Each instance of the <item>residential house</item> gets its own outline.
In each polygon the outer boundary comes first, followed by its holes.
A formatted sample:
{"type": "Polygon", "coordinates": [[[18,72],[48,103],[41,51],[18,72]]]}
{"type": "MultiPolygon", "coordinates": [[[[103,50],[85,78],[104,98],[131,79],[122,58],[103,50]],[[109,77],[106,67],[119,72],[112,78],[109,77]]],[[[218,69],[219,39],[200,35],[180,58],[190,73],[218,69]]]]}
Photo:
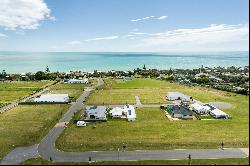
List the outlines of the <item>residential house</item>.
{"type": "Polygon", "coordinates": [[[82,79],[71,79],[65,82],[65,83],[70,84],[88,84],[88,78],[84,78],[82,79]]]}
{"type": "Polygon", "coordinates": [[[193,119],[193,116],[192,111],[190,111],[187,105],[168,105],[166,109],[169,114],[174,118],[177,118],[185,120],[188,119],[193,119]]]}
{"type": "Polygon", "coordinates": [[[136,119],[136,115],[135,111],[134,106],[127,104],[128,105],[124,105],[124,107],[120,108],[121,107],[116,107],[111,110],[110,112],[110,116],[114,118],[127,118],[128,121],[134,121],[136,119]]]}
{"type": "Polygon", "coordinates": [[[104,121],[102,120],[106,121],[107,120],[106,115],[106,107],[104,106],[88,106],[87,108],[86,106],[85,119],[85,120],[92,121],[104,121]]]}
{"type": "Polygon", "coordinates": [[[192,97],[188,96],[185,95],[179,92],[169,92],[168,94],[167,92],[166,99],[170,101],[179,100],[186,102],[188,102],[192,100],[192,97]]]}

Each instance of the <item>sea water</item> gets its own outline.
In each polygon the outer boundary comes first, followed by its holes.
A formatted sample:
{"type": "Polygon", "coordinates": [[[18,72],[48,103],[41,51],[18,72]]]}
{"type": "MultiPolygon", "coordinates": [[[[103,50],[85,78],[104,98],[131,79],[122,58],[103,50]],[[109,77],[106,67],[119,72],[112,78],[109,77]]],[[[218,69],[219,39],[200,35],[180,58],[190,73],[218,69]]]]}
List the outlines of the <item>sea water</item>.
{"type": "Polygon", "coordinates": [[[206,67],[215,67],[219,66],[224,67],[232,66],[241,67],[248,65],[249,57],[249,51],[243,51],[239,52],[215,52],[189,53],[191,52],[183,53],[146,53],[138,52],[134,53],[130,52],[64,52],[0,52],[0,71],[4,70],[8,73],[20,73],[29,72],[44,71],[47,65],[51,71],[56,71],[65,72],[82,70],[81,71],[90,72],[96,70],[100,71],[119,70],[125,71],[144,67],[144,63],[147,68],[156,69],[191,69],[198,68],[202,66],[206,67]]]}

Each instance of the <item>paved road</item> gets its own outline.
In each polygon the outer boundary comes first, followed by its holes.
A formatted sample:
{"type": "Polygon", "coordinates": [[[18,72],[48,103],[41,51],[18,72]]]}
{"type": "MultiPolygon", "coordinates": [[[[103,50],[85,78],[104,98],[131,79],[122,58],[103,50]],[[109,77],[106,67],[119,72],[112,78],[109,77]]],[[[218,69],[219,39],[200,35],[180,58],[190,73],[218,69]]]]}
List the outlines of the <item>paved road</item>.
{"type": "Polygon", "coordinates": [[[16,148],[12,151],[6,156],[5,157],[0,163],[0,165],[16,165],[22,162],[23,161],[27,160],[31,158],[35,158],[39,157],[39,154],[37,150],[38,144],[33,145],[28,147],[20,147],[16,148]]]}
{"type": "Polygon", "coordinates": [[[31,158],[35,158],[39,156],[39,155],[45,158],[49,155],[49,157],[51,156],[55,156],[57,151],[58,151],[55,147],[55,142],[57,138],[62,132],[64,130],[65,124],[69,123],[69,122],[74,114],[74,113],[83,108],[84,108],[83,102],[85,99],[90,93],[93,90],[99,86],[103,85],[104,83],[102,79],[98,79],[98,84],[92,87],[86,87],[84,92],[83,93],[69,109],[59,121],[50,131],[48,135],[44,137],[39,145],[34,145],[30,147],[20,147],[16,148],[12,151],[6,156],[4,158],[0,163],[0,165],[12,165],[12,164],[16,165],[23,161],[24,161],[31,158]]]}
{"type": "MultiPolygon", "coordinates": [[[[0,164],[17,164],[30,158],[34,158],[40,156],[48,160],[51,159],[58,162],[85,162],[89,161],[89,157],[91,157],[92,161],[129,160],[158,160],[181,159],[187,159],[189,153],[193,159],[231,158],[243,158],[249,156],[249,148],[230,148],[222,150],[223,149],[193,149],[159,150],[149,150],[127,151],[103,151],[93,152],[62,152],[55,148],[55,142],[58,137],[63,131],[65,126],[64,124],[69,122],[75,112],[84,107],[82,103],[92,90],[98,86],[90,88],[86,88],[84,92],[76,102],[72,105],[68,111],[59,122],[49,133],[41,142],[39,145],[35,145],[31,147],[17,148],[15,149],[4,158],[0,164]]],[[[98,79],[98,85],[102,85],[103,81],[98,79]]]]}

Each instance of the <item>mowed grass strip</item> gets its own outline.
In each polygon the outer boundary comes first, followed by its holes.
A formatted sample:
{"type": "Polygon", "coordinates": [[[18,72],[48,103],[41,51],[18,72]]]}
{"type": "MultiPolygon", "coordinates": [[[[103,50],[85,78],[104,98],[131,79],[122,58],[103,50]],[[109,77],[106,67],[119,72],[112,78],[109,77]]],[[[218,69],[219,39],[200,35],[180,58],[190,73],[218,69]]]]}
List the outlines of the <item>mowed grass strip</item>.
{"type": "MultiPolygon", "coordinates": [[[[36,158],[34,159],[30,159],[25,161],[20,164],[23,165],[188,165],[188,160],[150,160],[132,161],[104,161],[88,163],[89,162],[66,162],[68,163],[58,162],[48,161],[44,159],[40,158],[36,158]]],[[[227,159],[192,159],[190,163],[192,165],[249,165],[249,158],[236,158],[234,159],[231,158],[227,159]]]]}
{"type": "Polygon", "coordinates": [[[27,81],[20,81],[16,82],[8,82],[0,83],[0,102],[5,103],[7,103],[19,100],[28,95],[37,91],[38,90],[42,89],[45,86],[49,85],[53,83],[53,81],[41,81],[37,82],[27,81]]]}
{"type": "Polygon", "coordinates": [[[70,105],[31,105],[27,106],[23,105],[22,106],[18,106],[11,110],[0,115],[0,160],[12,150],[16,147],[21,146],[25,146],[32,145],[39,142],[48,132],[56,123],[59,119],[68,109],[70,105]]]}

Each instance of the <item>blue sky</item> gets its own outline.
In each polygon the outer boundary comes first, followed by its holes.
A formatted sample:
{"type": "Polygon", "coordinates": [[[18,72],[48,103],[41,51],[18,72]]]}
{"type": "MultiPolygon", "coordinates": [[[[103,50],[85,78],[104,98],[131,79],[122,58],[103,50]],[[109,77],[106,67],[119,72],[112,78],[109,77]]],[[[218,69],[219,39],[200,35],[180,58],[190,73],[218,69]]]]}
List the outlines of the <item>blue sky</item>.
{"type": "Polygon", "coordinates": [[[156,52],[179,51],[233,51],[248,50],[249,36],[248,0],[142,0],[75,0],[71,1],[67,0],[0,0],[0,51],[144,51],[156,52]]]}

